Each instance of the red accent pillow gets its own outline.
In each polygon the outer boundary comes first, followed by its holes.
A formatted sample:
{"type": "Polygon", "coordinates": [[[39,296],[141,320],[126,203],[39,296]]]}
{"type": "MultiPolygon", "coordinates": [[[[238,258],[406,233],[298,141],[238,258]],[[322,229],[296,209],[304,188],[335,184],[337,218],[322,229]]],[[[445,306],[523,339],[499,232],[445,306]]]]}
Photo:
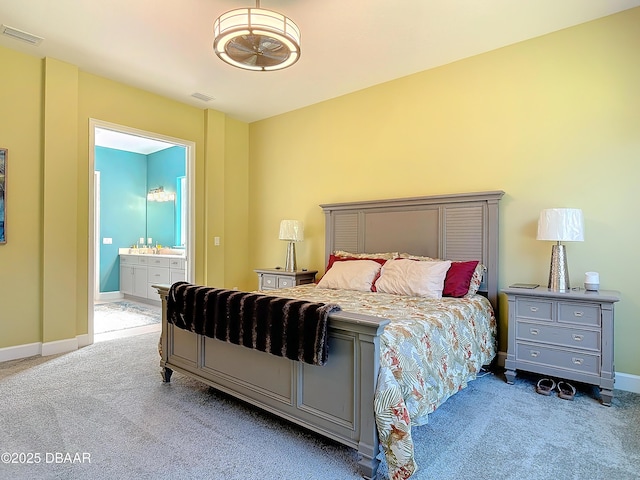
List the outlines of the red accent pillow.
{"type": "Polygon", "coordinates": [[[455,297],[459,298],[465,296],[469,289],[471,279],[479,261],[467,261],[465,262],[452,262],[444,280],[443,296],[455,297]]]}
{"type": "MultiPolygon", "coordinates": [[[[324,274],[329,270],[336,261],[364,260],[373,260],[383,266],[387,259],[375,258],[365,258],[347,257],[343,257],[337,256],[333,254],[330,254],[328,264],[324,274]]],[[[375,286],[376,281],[380,275],[379,272],[372,282],[372,286],[371,290],[374,292],[376,291],[375,286]]]]}

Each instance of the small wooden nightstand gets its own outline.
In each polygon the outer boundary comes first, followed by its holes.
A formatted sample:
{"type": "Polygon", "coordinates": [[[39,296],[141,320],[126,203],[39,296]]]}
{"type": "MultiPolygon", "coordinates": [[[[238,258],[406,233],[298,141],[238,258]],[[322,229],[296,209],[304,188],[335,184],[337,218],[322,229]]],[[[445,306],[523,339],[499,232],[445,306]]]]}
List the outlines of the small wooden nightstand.
{"type": "Polygon", "coordinates": [[[602,404],[611,405],[615,378],[614,363],[614,304],[620,300],[620,292],[603,290],[596,292],[581,290],[562,292],[554,292],[542,286],[534,289],[506,288],[501,291],[508,296],[508,349],[505,364],[505,375],[508,383],[514,383],[517,369],[598,386],[601,390],[602,404]]]}
{"type": "Polygon", "coordinates": [[[282,288],[287,288],[299,285],[314,283],[317,272],[316,270],[297,270],[292,272],[281,269],[257,269],[253,270],[258,274],[259,290],[270,290],[282,288]]]}

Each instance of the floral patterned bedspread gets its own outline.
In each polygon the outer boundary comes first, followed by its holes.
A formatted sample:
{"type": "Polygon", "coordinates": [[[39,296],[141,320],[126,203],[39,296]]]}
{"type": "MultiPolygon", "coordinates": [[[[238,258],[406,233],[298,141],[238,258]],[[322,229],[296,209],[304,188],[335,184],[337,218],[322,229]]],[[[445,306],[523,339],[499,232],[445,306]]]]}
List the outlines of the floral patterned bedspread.
{"type": "Polygon", "coordinates": [[[413,453],[411,427],[427,423],[427,416],[453,394],[466,387],[483,365],[489,364],[496,354],[496,321],[490,302],[484,296],[474,295],[463,298],[443,298],[439,300],[369,292],[361,292],[318,288],[314,285],[305,285],[287,289],[271,291],[267,294],[314,301],[337,303],[343,310],[390,319],[380,339],[381,359],[374,408],[380,443],[386,457],[390,480],[408,479],[417,469],[413,453]]]}

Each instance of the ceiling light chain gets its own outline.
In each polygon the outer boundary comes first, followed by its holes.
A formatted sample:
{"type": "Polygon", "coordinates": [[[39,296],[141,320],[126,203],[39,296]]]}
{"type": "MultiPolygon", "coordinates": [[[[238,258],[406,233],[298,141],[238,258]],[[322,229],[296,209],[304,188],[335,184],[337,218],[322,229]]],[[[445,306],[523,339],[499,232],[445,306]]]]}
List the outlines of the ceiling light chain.
{"type": "Polygon", "coordinates": [[[260,0],[256,0],[256,7],[235,9],[223,14],[214,21],[214,51],[222,60],[231,65],[248,70],[265,71],[282,69],[290,66],[297,62],[300,56],[300,31],[296,24],[289,18],[277,12],[260,8],[260,0]]]}

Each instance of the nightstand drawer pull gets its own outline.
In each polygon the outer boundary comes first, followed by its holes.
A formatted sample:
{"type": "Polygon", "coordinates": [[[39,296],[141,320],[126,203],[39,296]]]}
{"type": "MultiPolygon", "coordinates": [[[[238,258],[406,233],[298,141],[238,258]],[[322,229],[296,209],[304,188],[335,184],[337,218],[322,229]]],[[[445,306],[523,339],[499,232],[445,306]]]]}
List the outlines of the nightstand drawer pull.
{"type": "Polygon", "coordinates": [[[581,311],[574,311],[574,316],[577,317],[581,317],[583,316],[583,312],[581,311]]]}
{"type": "Polygon", "coordinates": [[[530,328],[530,330],[529,330],[532,335],[537,335],[539,334],[539,330],[536,328],[530,328]]]}
{"type": "Polygon", "coordinates": [[[584,359],[582,358],[573,357],[572,360],[572,362],[576,365],[582,365],[584,361],[584,359]]]}
{"type": "Polygon", "coordinates": [[[270,279],[266,279],[268,280],[265,280],[265,283],[268,285],[270,285],[274,282],[270,279]]]}
{"type": "Polygon", "coordinates": [[[581,342],[583,340],[584,336],[584,335],[577,334],[573,334],[572,336],[573,340],[577,342],[581,342]]]}
{"type": "Polygon", "coordinates": [[[534,357],[538,357],[540,353],[539,351],[531,350],[530,352],[530,356],[536,358],[534,357]]]}
{"type": "Polygon", "coordinates": [[[531,312],[536,312],[538,311],[538,307],[531,306],[530,309],[531,312]]]}

